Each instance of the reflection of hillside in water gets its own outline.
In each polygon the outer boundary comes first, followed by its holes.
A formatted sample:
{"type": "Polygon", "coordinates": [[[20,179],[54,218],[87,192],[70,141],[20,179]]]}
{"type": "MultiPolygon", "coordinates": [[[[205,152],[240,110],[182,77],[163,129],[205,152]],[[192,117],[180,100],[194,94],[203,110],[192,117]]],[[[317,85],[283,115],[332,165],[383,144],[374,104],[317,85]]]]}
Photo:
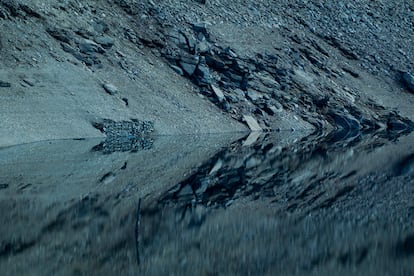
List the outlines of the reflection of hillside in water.
{"type": "Polygon", "coordinates": [[[292,275],[306,273],[337,275],[362,274],[412,274],[414,252],[413,155],[413,135],[390,139],[384,136],[360,135],[354,132],[306,137],[300,132],[282,132],[263,135],[254,134],[232,143],[238,137],[214,135],[155,137],[149,147],[129,147],[129,141],[113,147],[97,147],[99,140],[53,141],[0,149],[0,270],[5,275],[49,275],[111,275],[116,273],[124,275],[203,274],[273,274],[292,275]]]}
{"type": "MultiPolygon", "coordinates": [[[[319,203],[325,206],[328,202],[324,200],[324,195],[330,190],[335,191],[339,189],[337,197],[343,196],[352,191],[355,186],[352,181],[363,174],[369,172],[390,173],[409,170],[399,166],[410,166],[401,161],[411,155],[401,151],[401,155],[389,156],[381,161],[372,162],[375,157],[376,149],[390,143],[387,139],[376,137],[357,137],[353,139],[331,143],[329,138],[320,140],[315,137],[307,137],[293,144],[283,147],[278,145],[277,137],[268,134],[260,137],[251,145],[247,146],[241,141],[217,154],[206,163],[194,175],[170,189],[159,202],[165,204],[170,201],[188,207],[195,204],[202,204],[208,206],[228,206],[235,200],[245,197],[255,200],[262,198],[271,198],[274,202],[279,201],[292,203],[288,209],[293,210],[297,204],[305,206],[321,207],[319,203]],[[325,186],[326,182],[331,182],[334,187],[325,186]]],[[[329,201],[333,203],[336,199],[330,198],[329,201]]]]}
{"type": "Polygon", "coordinates": [[[48,141],[0,149],[0,231],[0,267],[1,275],[28,275],[55,275],[111,275],[115,272],[124,275],[134,274],[137,269],[136,264],[134,234],[136,205],[139,199],[149,194],[156,195],[182,180],[184,175],[193,170],[243,134],[222,135],[162,136],[153,138],[149,147],[129,147],[130,143],[102,143],[98,140],[68,140],[48,141]]]}
{"type": "Polygon", "coordinates": [[[218,153],[184,181],[176,185],[156,200],[146,200],[141,210],[141,234],[139,246],[142,258],[159,258],[173,269],[197,269],[201,267],[210,273],[244,272],[249,273],[278,272],[283,273],[315,272],[320,271],[325,273],[359,271],[366,273],[391,270],[397,265],[401,272],[413,271],[414,267],[410,263],[414,250],[412,239],[414,233],[413,222],[414,217],[413,192],[414,150],[413,135],[391,140],[377,135],[355,136],[339,142],[334,134],[327,137],[308,137],[284,146],[278,143],[278,136],[268,135],[240,141],[218,153]],[[182,267],[173,263],[173,256],[187,263],[182,267]]]}

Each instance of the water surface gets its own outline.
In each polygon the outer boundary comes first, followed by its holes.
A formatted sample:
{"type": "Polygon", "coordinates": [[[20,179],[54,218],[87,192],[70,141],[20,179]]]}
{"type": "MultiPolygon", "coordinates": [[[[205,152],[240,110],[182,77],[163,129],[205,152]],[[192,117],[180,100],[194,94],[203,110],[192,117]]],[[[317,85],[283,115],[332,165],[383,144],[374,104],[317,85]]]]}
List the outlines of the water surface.
{"type": "Polygon", "coordinates": [[[263,135],[189,136],[156,137],[144,146],[103,148],[101,141],[91,140],[43,142],[0,149],[0,269],[7,275],[102,275],[118,273],[124,275],[203,274],[286,274],[290,275],[313,274],[409,275],[414,273],[414,136],[389,137],[382,135],[307,135],[299,132],[282,132],[263,135]]]}

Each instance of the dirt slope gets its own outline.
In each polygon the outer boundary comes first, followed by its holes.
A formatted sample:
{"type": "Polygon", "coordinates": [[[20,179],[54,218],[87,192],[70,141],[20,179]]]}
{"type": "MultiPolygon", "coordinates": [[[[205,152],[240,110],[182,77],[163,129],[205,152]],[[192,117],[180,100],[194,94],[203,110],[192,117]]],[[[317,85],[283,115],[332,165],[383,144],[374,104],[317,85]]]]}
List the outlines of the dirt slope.
{"type": "Polygon", "coordinates": [[[0,80],[11,87],[0,87],[0,115],[1,127],[0,146],[50,139],[97,137],[103,135],[91,124],[104,118],[118,121],[135,119],[154,121],[157,134],[201,133],[224,132],[245,130],[244,126],[226,117],[218,108],[199,97],[190,83],[175,74],[173,70],[149,51],[140,49],[122,36],[127,19],[117,16],[120,10],[114,10],[109,6],[101,5],[107,14],[108,33],[114,40],[114,44],[103,53],[78,53],[83,62],[63,50],[60,42],[50,35],[56,26],[67,26],[71,33],[69,38],[73,44],[87,40],[73,31],[97,34],[92,20],[98,21],[99,15],[94,16],[90,10],[84,12],[82,16],[76,13],[77,9],[71,5],[58,4],[54,1],[26,1],[33,9],[34,14],[26,12],[27,6],[11,1],[3,1],[0,6],[1,12],[6,18],[1,19],[1,49],[0,80]],[[106,82],[115,86],[118,92],[112,96],[102,87],[106,82]],[[16,15],[10,5],[4,3],[14,3],[16,15]],[[93,60],[93,66],[86,65],[89,60],[93,60]]]}
{"type": "Polygon", "coordinates": [[[105,119],[124,121],[134,119],[154,122],[157,134],[236,131],[247,130],[245,124],[252,129],[347,129],[354,133],[362,131],[409,131],[413,129],[413,96],[410,92],[410,77],[404,85],[401,80],[402,73],[409,74],[413,67],[413,3],[407,0],[397,4],[380,1],[341,2],[309,1],[189,1],[136,1],[128,0],[106,1],[38,1],[6,0],[0,4],[1,41],[0,96],[0,118],[3,134],[0,139],[0,146],[46,139],[99,136],[103,134],[92,127],[92,123],[105,119]]]}

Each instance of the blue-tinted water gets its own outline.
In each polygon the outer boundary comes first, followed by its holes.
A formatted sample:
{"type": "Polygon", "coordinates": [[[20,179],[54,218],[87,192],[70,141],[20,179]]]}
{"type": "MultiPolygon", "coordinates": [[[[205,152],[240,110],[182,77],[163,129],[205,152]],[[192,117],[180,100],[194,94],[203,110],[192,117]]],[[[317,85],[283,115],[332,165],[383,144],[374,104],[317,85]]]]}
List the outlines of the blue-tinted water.
{"type": "Polygon", "coordinates": [[[307,135],[297,132],[284,132],[264,135],[190,136],[155,137],[143,147],[134,147],[129,150],[107,150],[100,141],[92,140],[43,142],[0,149],[0,268],[4,275],[143,275],[184,274],[195,275],[270,274],[297,275],[308,274],[409,275],[414,272],[414,136],[389,137],[378,135],[354,135],[337,139],[335,135],[307,135]]]}

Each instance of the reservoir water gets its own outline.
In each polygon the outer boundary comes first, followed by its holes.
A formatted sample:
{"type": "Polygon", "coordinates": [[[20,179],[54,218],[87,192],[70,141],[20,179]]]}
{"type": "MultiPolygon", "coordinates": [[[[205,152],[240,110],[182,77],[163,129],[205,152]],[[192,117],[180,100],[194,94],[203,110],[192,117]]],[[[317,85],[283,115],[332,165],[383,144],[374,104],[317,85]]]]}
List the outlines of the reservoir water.
{"type": "Polygon", "coordinates": [[[100,140],[80,140],[48,141],[0,149],[0,270],[2,275],[277,275],[414,275],[414,135],[354,134],[309,134],[298,132],[279,132],[266,134],[243,134],[154,137],[138,146],[105,148],[100,140]]]}

